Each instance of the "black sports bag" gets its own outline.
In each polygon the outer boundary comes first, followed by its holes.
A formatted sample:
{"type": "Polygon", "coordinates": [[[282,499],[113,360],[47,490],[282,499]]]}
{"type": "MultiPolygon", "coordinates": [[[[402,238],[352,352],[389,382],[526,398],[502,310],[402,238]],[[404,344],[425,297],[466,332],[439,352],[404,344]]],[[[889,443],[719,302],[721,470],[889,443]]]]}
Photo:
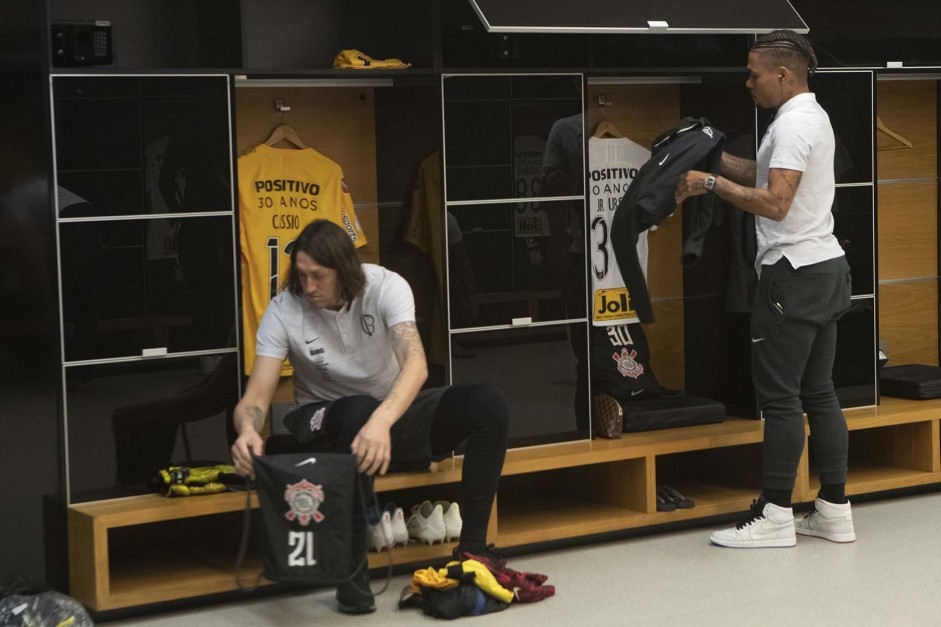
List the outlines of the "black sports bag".
{"type": "Polygon", "coordinates": [[[363,499],[361,495],[355,458],[348,454],[324,453],[320,454],[285,454],[257,457],[254,461],[255,482],[265,529],[265,547],[263,575],[271,581],[330,585],[343,584],[353,573],[351,541],[354,507],[362,507],[363,499]]]}
{"type": "Polygon", "coordinates": [[[884,367],[879,374],[880,394],[895,397],[918,400],[927,400],[941,397],[941,368],[922,364],[903,365],[884,367]]]}

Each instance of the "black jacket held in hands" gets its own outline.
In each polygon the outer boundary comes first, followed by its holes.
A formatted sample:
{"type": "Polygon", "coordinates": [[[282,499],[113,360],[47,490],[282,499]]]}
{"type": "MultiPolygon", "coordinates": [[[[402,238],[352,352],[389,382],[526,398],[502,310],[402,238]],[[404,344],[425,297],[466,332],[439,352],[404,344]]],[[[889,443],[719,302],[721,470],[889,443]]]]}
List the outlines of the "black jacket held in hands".
{"type": "MultiPolygon", "coordinates": [[[[636,252],[636,247],[639,234],[653,225],[657,225],[675,210],[675,188],[681,176],[688,170],[699,170],[718,174],[722,153],[726,138],[724,134],[711,126],[706,118],[685,117],[676,126],[659,136],[653,143],[651,157],[641,168],[619,204],[613,220],[611,238],[616,259],[631,300],[631,305],[642,322],[653,322],[653,312],[646,284],[636,252]]],[[[706,232],[712,223],[715,197],[712,193],[695,197],[691,203],[689,216],[691,220],[684,244],[682,262],[688,266],[699,260],[706,232]]]]}

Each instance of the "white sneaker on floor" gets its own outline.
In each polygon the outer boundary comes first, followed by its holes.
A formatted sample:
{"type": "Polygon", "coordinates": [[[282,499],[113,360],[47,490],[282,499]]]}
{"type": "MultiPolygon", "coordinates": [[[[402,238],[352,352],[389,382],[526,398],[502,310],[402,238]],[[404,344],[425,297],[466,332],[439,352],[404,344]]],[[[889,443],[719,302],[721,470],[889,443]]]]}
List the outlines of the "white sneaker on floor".
{"type": "Polygon", "coordinates": [[[393,544],[405,546],[409,540],[409,535],[404,515],[403,509],[391,503],[386,506],[386,512],[390,514],[391,518],[393,544]]]}
{"type": "Polygon", "coordinates": [[[446,530],[443,512],[443,508],[428,501],[413,507],[413,512],[406,524],[408,531],[409,537],[420,542],[424,542],[430,545],[436,542],[443,542],[446,535],[446,530]]]}
{"type": "Polygon", "coordinates": [[[850,503],[836,504],[817,498],[814,504],[814,508],[799,518],[795,519],[795,527],[798,534],[823,538],[834,542],[843,543],[853,542],[856,538],[853,523],[850,503]]]}
{"type": "Polygon", "coordinates": [[[460,538],[462,527],[462,520],[458,503],[454,502],[450,503],[446,501],[436,501],[435,504],[440,504],[443,509],[444,519],[446,531],[445,541],[456,540],[460,538]]]}
{"type": "Polygon", "coordinates": [[[791,547],[796,545],[796,535],[792,508],[786,508],[775,505],[761,498],[753,502],[750,516],[731,528],[714,532],[709,538],[712,543],[723,547],[742,548],[791,547]]]}
{"type": "Polygon", "coordinates": [[[380,513],[378,523],[368,525],[369,544],[372,550],[379,552],[383,549],[392,547],[394,543],[394,537],[392,519],[388,511],[384,511],[380,513]]]}

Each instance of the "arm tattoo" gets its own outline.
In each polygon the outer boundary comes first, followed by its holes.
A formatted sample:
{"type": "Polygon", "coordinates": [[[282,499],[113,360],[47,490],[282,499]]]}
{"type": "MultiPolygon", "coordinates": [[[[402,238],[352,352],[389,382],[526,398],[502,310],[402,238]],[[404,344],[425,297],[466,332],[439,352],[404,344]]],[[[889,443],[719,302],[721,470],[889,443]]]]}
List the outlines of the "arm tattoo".
{"type": "Polygon", "coordinates": [[[756,162],[731,155],[723,152],[721,162],[721,174],[727,178],[741,185],[752,187],[755,186],[757,170],[756,162]]]}
{"type": "Polygon", "coordinates": [[[772,174],[775,179],[780,179],[787,188],[782,190],[779,184],[774,195],[779,202],[777,208],[778,212],[782,218],[786,215],[791,203],[796,195],[798,186],[801,180],[802,173],[798,171],[772,168],[769,173],[769,184],[772,174]]]}
{"type": "MultiPolygon", "coordinates": [[[[423,347],[415,322],[403,322],[390,327],[392,348],[400,367],[404,368],[405,364],[413,357],[423,358],[423,347]]],[[[383,401],[383,405],[395,404],[398,394],[394,384],[389,393],[383,401]]],[[[401,371],[396,380],[402,375],[401,371]]]]}
{"type": "Polygon", "coordinates": [[[789,172],[796,172],[796,179],[793,183],[785,172],[779,169],[773,169],[770,171],[779,174],[789,189],[791,194],[791,198],[795,197],[797,190],[797,186],[799,185],[802,175],[802,173],[794,171],[789,172]]]}
{"type": "Polygon", "coordinates": [[[404,364],[411,356],[424,354],[421,341],[415,322],[402,322],[391,327],[391,342],[394,353],[400,364],[404,364]]]}

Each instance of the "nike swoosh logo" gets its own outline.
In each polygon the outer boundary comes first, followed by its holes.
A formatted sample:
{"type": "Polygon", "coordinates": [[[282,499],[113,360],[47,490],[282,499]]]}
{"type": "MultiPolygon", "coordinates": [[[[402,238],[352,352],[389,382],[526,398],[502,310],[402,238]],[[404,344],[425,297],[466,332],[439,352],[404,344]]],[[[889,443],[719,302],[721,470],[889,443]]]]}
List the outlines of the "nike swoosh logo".
{"type": "Polygon", "coordinates": [[[632,397],[643,393],[645,391],[643,390],[635,390],[630,393],[632,397]]]}
{"type": "Polygon", "coordinates": [[[316,463],[316,458],[312,457],[302,461],[295,465],[295,467],[299,467],[305,465],[312,465],[316,463]]]}
{"type": "Polygon", "coordinates": [[[658,165],[662,166],[670,156],[670,153],[669,153],[660,161],[659,161],[658,165]]]}
{"type": "Polygon", "coordinates": [[[751,338],[751,342],[754,343],[758,343],[765,340],[767,338],[751,338]]]}
{"type": "Polygon", "coordinates": [[[305,342],[306,344],[310,344],[315,341],[319,339],[319,336],[309,340],[305,340],[305,342]]]}

